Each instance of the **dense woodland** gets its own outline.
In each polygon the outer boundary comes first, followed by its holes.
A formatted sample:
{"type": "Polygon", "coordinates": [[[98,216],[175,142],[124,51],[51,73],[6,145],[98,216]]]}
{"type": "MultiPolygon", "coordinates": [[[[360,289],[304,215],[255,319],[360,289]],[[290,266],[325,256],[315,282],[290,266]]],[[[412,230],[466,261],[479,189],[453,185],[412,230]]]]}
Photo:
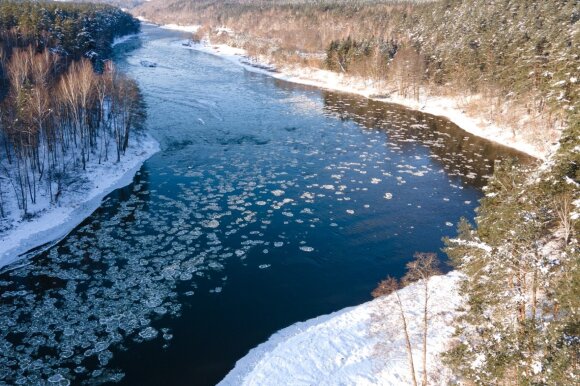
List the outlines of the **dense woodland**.
{"type": "Polygon", "coordinates": [[[454,265],[468,277],[461,288],[468,302],[457,321],[457,341],[445,358],[462,384],[495,385],[574,385],[580,376],[580,256],[578,238],[580,230],[580,19],[580,3],[576,0],[443,0],[428,2],[398,1],[270,1],[154,0],[137,8],[135,12],[160,23],[202,24],[197,37],[245,48],[251,55],[264,56],[278,64],[316,66],[384,83],[385,93],[396,92],[404,96],[418,98],[421,93],[471,98],[465,108],[513,131],[515,137],[525,132],[538,143],[558,143],[557,149],[542,165],[525,167],[508,160],[498,163],[487,187],[474,224],[460,222],[458,238],[447,240],[446,251],[454,265]]]}
{"type": "Polygon", "coordinates": [[[0,32],[2,39],[3,56],[9,56],[11,48],[33,46],[38,52],[47,48],[54,52],[73,60],[77,60],[83,57],[89,58],[96,64],[99,59],[107,59],[111,53],[111,45],[115,37],[137,32],[140,27],[139,21],[135,19],[129,14],[115,7],[103,5],[28,1],[13,1],[1,0],[0,5],[0,32]]]}
{"type": "Polygon", "coordinates": [[[458,322],[458,345],[448,353],[447,360],[460,375],[479,384],[565,385],[575,383],[579,376],[580,324],[580,272],[578,242],[580,223],[578,219],[580,168],[580,122],[576,121],[563,135],[560,149],[548,164],[538,169],[525,168],[511,162],[505,162],[497,166],[493,177],[485,189],[486,196],[481,202],[475,228],[464,220],[460,225],[458,238],[447,241],[447,252],[456,266],[469,276],[461,289],[468,297],[468,304],[458,322]]]}
{"type": "Polygon", "coordinates": [[[0,122],[0,215],[15,218],[13,200],[17,201],[19,216],[27,217],[34,214],[31,210],[39,201],[56,204],[71,186],[81,178],[88,164],[105,161],[110,158],[118,161],[128,145],[130,130],[143,122],[145,112],[138,87],[135,82],[116,72],[111,62],[106,60],[109,56],[114,38],[125,34],[139,32],[139,22],[128,14],[113,7],[101,5],[22,1],[0,1],[0,73],[1,77],[0,122]]]}

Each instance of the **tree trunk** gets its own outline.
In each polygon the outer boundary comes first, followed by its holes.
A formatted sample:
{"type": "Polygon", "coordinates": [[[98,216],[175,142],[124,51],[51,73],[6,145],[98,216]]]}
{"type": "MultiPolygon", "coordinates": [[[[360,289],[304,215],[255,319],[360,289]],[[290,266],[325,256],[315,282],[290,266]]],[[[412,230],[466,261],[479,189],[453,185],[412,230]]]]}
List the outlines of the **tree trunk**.
{"type": "Polygon", "coordinates": [[[422,385],[427,386],[427,346],[428,324],[428,278],[424,278],[424,297],[425,295],[424,304],[424,313],[423,318],[424,316],[423,346],[422,360],[423,362],[423,374],[422,385]]]}
{"type": "Polygon", "coordinates": [[[407,323],[402,303],[398,293],[396,291],[395,293],[397,300],[397,304],[398,304],[405,337],[406,348],[407,352],[410,370],[412,382],[413,386],[417,386],[417,380],[416,380],[414,364],[412,352],[412,348],[408,331],[407,323]]]}

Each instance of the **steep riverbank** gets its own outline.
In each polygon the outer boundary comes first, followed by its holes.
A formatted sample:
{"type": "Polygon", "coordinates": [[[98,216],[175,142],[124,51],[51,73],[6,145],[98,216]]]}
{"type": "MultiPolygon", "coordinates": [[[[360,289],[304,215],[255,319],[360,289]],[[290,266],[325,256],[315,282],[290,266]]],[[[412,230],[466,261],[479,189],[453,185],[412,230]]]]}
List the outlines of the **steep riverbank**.
{"type": "MultiPolygon", "coordinates": [[[[266,342],[253,349],[243,358],[238,361],[235,367],[219,385],[338,385],[395,385],[412,384],[400,317],[395,304],[395,294],[386,297],[303,322],[297,323],[276,333],[266,342]]],[[[455,271],[445,275],[431,278],[429,282],[430,321],[428,339],[428,358],[427,362],[430,384],[447,385],[451,379],[448,371],[444,371],[439,355],[446,350],[454,330],[452,322],[462,301],[458,293],[458,286],[462,276],[455,271]]],[[[422,284],[418,283],[400,290],[399,295],[404,306],[409,334],[413,347],[413,355],[418,377],[422,375],[421,361],[423,289],[422,284]]]]}
{"type": "Polygon", "coordinates": [[[16,204],[16,199],[10,200],[6,198],[8,204],[13,204],[9,211],[12,213],[11,226],[0,235],[0,268],[5,266],[23,257],[26,252],[49,243],[52,244],[64,237],[94,211],[99,207],[103,198],[114,190],[130,184],[135,174],[144,162],[159,150],[159,145],[155,139],[148,135],[133,139],[125,154],[118,163],[114,161],[114,157],[99,164],[95,163],[88,164],[86,172],[83,176],[85,179],[76,191],[68,192],[56,205],[51,204],[48,197],[40,197],[36,206],[34,217],[26,220],[21,219],[16,204]]]}

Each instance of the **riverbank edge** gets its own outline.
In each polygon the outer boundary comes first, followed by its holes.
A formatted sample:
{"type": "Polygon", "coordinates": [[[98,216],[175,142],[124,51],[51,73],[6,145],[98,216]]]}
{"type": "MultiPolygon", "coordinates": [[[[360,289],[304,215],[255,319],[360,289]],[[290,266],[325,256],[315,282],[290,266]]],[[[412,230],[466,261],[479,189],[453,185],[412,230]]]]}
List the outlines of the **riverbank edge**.
{"type": "MultiPolygon", "coordinates": [[[[390,312],[395,303],[395,293],[391,295],[291,325],[276,332],[265,342],[250,350],[217,386],[239,385],[318,384],[392,385],[411,384],[406,351],[399,313],[394,309],[390,312]],[[377,329],[377,323],[381,323],[380,332],[369,333],[371,324],[377,329]]],[[[452,320],[457,314],[457,309],[464,301],[457,290],[464,275],[456,270],[445,275],[435,276],[429,279],[429,310],[430,314],[427,364],[430,384],[447,386],[454,376],[442,365],[440,354],[447,350],[454,331],[452,320]]],[[[420,364],[423,327],[422,321],[423,287],[420,281],[397,291],[404,306],[417,374],[421,376],[423,368],[420,364]]]]}
{"type": "Polygon", "coordinates": [[[45,249],[55,244],[62,239],[100,207],[103,198],[115,190],[131,184],[135,175],[140,169],[144,162],[160,150],[160,145],[151,135],[145,134],[134,139],[119,163],[111,161],[104,162],[99,165],[90,165],[91,169],[85,176],[88,180],[86,190],[80,194],[66,200],[57,206],[52,206],[44,210],[30,221],[22,220],[13,227],[0,236],[0,270],[8,265],[24,258],[31,252],[36,253],[38,249],[45,249]]]}
{"type": "MultiPolygon", "coordinates": [[[[372,100],[400,105],[408,108],[448,119],[466,132],[504,146],[517,150],[540,160],[545,161],[557,145],[542,143],[542,147],[526,142],[520,137],[515,136],[511,128],[503,128],[481,118],[469,116],[460,106],[460,98],[454,98],[430,96],[422,90],[419,100],[402,97],[394,92],[387,96],[380,95],[382,91],[377,88],[372,81],[321,69],[296,66],[275,67],[264,58],[257,60],[248,56],[245,50],[222,44],[213,44],[209,41],[204,40],[199,43],[190,42],[181,44],[182,48],[190,49],[218,56],[236,64],[251,72],[260,73],[278,79],[298,84],[312,86],[328,90],[356,94],[372,100]]],[[[189,33],[194,33],[199,26],[182,26],[174,24],[164,25],[159,25],[140,17],[142,22],[162,28],[189,33]]]]}

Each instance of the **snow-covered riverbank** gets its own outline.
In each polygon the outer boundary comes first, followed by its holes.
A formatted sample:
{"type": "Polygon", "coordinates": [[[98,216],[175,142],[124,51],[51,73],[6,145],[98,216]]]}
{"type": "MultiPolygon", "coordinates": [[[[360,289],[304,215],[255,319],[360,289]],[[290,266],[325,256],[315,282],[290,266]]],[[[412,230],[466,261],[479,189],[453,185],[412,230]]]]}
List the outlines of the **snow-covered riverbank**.
{"type": "MultiPolygon", "coordinates": [[[[394,294],[386,297],[293,325],[276,333],[266,342],[258,346],[237,362],[235,367],[219,385],[391,385],[402,385],[411,384],[407,355],[399,313],[394,302],[394,294]],[[373,315],[379,315],[380,323],[373,319],[373,315]],[[371,322],[376,333],[370,334],[371,322]]],[[[458,293],[458,286],[462,275],[455,271],[446,275],[434,277],[429,282],[430,290],[429,301],[431,318],[428,337],[428,371],[430,378],[429,384],[448,385],[450,376],[441,364],[439,355],[446,350],[453,332],[452,321],[462,300],[458,293]]],[[[420,282],[398,291],[404,306],[413,348],[414,363],[419,377],[422,371],[421,357],[423,289],[420,282]]]]}
{"type": "Polygon", "coordinates": [[[114,47],[127,41],[138,37],[140,35],[138,34],[128,34],[130,35],[126,35],[119,37],[115,38],[111,46],[114,47]]]}
{"type": "Polygon", "coordinates": [[[35,216],[29,220],[18,219],[19,215],[18,209],[14,206],[11,211],[12,221],[11,228],[0,234],[0,268],[21,258],[27,251],[40,246],[60,240],[65,236],[101,205],[102,198],[114,190],[130,184],[135,174],[144,162],[159,150],[159,143],[151,136],[147,135],[140,138],[134,138],[120,162],[116,164],[114,156],[102,164],[92,163],[88,164],[86,172],[82,177],[87,179],[77,191],[70,191],[65,194],[56,206],[50,204],[47,197],[40,197],[38,203],[34,208],[35,216]]]}
{"type": "MultiPolygon", "coordinates": [[[[551,150],[552,144],[545,141],[539,141],[532,136],[514,135],[512,128],[498,126],[486,119],[468,115],[462,106],[467,102],[469,98],[452,98],[433,96],[423,92],[419,99],[405,98],[392,91],[386,97],[384,87],[379,87],[373,81],[315,68],[306,68],[302,66],[286,66],[279,69],[268,63],[266,58],[255,59],[248,57],[245,50],[221,44],[216,45],[206,41],[199,43],[192,43],[188,45],[178,44],[184,48],[193,49],[222,57],[241,66],[250,71],[261,73],[286,81],[337,91],[352,93],[383,102],[394,103],[431,114],[445,117],[469,133],[520,151],[540,159],[545,159],[551,150]]],[[[195,32],[200,26],[181,26],[173,24],[161,27],[191,33],[195,32]]]]}

